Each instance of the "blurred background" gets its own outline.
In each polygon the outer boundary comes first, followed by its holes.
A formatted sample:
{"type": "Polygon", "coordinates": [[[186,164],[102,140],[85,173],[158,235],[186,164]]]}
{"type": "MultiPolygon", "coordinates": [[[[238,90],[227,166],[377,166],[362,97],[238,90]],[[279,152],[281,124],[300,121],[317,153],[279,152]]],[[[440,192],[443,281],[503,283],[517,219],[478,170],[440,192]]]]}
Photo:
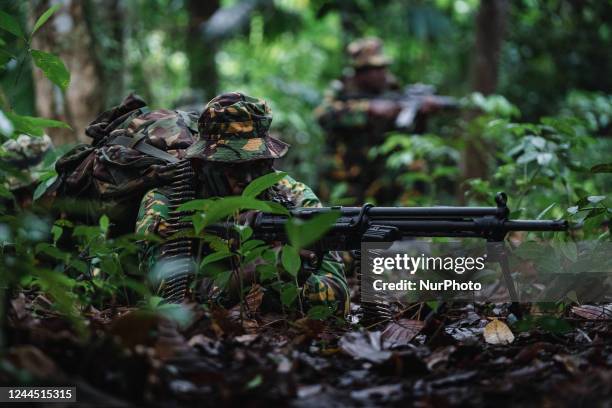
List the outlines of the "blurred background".
{"type": "MultiPolygon", "coordinates": [[[[39,70],[33,69],[29,60],[10,59],[0,71],[0,84],[16,113],[63,120],[73,129],[48,129],[56,145],[88,141],[82,130],[103,110],[119,103],[129,92],[137,92],[153,107],[194,107],[199,109],[218,92],[237,90],[268,99],[274,113],[273,132],[294,147],[282,167],[316,188],[324,134],[311,113],[320,102],[330,81],[341,76],[347,65],[346,45],[362,36],[379,36],[384,42],[385,52],[394,59],[391,70],[403,84],[420,82],[434,85],[439,93],[461,98],[466,107],[478,108],[478,114],[461,114],[432,122],[425,136],[386,139],[388,143],[373,147],[372,155],[384,155],[389,168],[405,178],[406,185],[424,180],[430,188],[402,200],[402,205],[464,201],[451,185],[463,184],[469,190],[468,201],[498,188],[519,189],[515,194],[524,195],[532,191],[521,191],[530,181],[535,191],[540,180],[570,205],[587,194],[599,193],[610,184],[597,174],[567,175],[570,164],[588,169],[609,159],[612,80],[612,2],[596,0],[490,0],[374,1],[278,0],[101,0],[63,1],[42,0],[23,2],[1,0],[1,9],[17,17],[25,28],[53,4],[62,6],[34,37],[30,47],[56,53],[70,70],[71,82],[65,93],[45,78],[39,70]],[[471,136],[486,140],[488,148],[475,153],[466,150],[471,136]],[[471,174],[466,175],[465,166],[484,154],[491,156],[471,174]],[[547,138],[543,146],[538,138],[552,128],[561,139],[547,138]],[[552,186],[559,177],[575,177],[559,184],[552,186]],[[429,167],[415,166],[418,161],[430,163],[429,167]],[[542,118],[554,118],[556,122],[542,122],[542,118]],[[568,151],[575,155],[564,163],[568,151]]],[[[0,39],[7,49],[24,47],[23,40],[0,30],[0,39]]]]}

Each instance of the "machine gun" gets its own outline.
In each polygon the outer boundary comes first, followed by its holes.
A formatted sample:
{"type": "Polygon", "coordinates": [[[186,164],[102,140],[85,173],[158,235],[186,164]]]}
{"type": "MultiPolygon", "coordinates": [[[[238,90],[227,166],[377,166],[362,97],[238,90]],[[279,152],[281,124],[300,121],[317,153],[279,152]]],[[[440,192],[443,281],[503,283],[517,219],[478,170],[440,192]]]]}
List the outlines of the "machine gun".
{"type": "MultiPolygon", "coordinates": [[[[509,231],[563,231],[567,229],[567,222],[563,220],[510,220],[506,193],[496,193],[496,207],[455,207],[445,206],[423,207],[377,207],[367,204],[361,207],[342,207],[298,208],[290,211],[292,217],[307,220],[319,214],[331,211],[339,211],[339,218],[315,245],[315,250],[358,250],[362,242],[388,242],[400,240],[409,237],[444,237],[481,238],[491,242],[502,242],[509,231]]],[[[287,240],[285,226],[288,216],[259,213],[252,226],[255,238],[268,242],[277,241],[283,242],[287,240]]]]}
{"type": "MultiPolygon", "coordinates": [[[[361,207],[300,208],[291,211],[292,217],[307,220],[319,214],[331,211],[338,211],[340,216],[327,232],[311,249],[318,253],[317,259],[321,259],[322,252],[331,250],[352,251],[358,259],[362,242],[390,242],[403,240],[412,237],[439,237],[480,238],[495,244],[497,257],[496,261],[500,264],[505,285],[512,299],[517,300],[518,295],[512,279],[503,241],[508,233],[514,231],[565,231],[569,227],[565,220],[510,220],[506,193],[497,193],[495,199],[497,207],[451,207],[447,206],[427,207],[377,207],[367,204],[361,207]]],[[[287,242],[286,230],[287,216],[259,213],[253,224],[254,238],[268,242],[287,242]]],[[[382,298],[380,302],[362,303],[365,315],[381,317],[390,317],[390,312],[382,298]]]]}

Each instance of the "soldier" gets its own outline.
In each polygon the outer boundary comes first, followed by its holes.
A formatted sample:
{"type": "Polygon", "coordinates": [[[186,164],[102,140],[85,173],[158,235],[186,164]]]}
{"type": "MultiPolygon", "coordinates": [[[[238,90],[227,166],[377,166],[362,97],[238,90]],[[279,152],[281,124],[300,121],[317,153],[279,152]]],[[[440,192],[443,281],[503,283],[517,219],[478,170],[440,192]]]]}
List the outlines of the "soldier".
{"type": "MultiPolygon", "coordinates": [[[[315,115],[327,134],[326,140],[328,148],[333,156],[330,168],[322,178],[345,184],[348,191],[345,195],[353,198],[360,203],[372,199],[378,204],[390,204],[399,196],[397,188],[393,188],[393,179],[385,169],[384,160],[368,160],[369,149],[383,142],[385,133],[393,129],[408,128],[414,133],[420,133],[424,127],[424,115],[438,108],[438,104],[429,87],[421,85],[412,86],[406,95],[399,93],[397,79],[387,70],[392,60],[382,52],[382,41],[377,38],[364,38],[351,43],[347,49],[352,65],[352,73],[341,80],[334,81],[322,105],[316,109],[315,115]],[[401,126],[398,120],[406,105],[410,107],[402,117],[401,126]]],[[[326,200],[329,196],[329,186],[323,186],[322,193],[326,200]]]]}
{"type": "MultiPolygon", "coordinates": [[[[215,172],[223,178],[226,184],[226,191],[224,195],[239,195],[252,180],[262,175],[276,171],[273,167],[274,160],[285,156],[289,146],[283,142],[269,136],[268,130],[272,119],[272,113],[265,101],[235,92],[218,95],[207,104],[198,122],[199,140],[188,149],[187,156],[192,160],[195,171],[201,176],[205,166],[212,166],[215,172]]],[[[341,260],[336,253],[326,253],[322,261],[320,268],[304,276],[301,288],[302,296],[308,305],[328,305],[341,315],[348,313],[349,299],[349,292],[341,260]]],[[[160,188],[148,192],[142,200],[136,227],[137,233],[164,237],[165,221],[168,217],[169,196],[160,188]]],[[[272,199],[290,208],[301,207],[321,207],[321,202],[309,187],[286,175],[274,186],[263,193],[259,198],[272,199]]],[[[159,246],[148,244],[144,252],[149,272],[153,268],[159,246]]],[[[253,282],[255,278],[255,268],[243,271],[243,282],[253,282]]],[[[211,187],[204,185],[200,195],[204,197],[219,195],[206,190],[211,187]]],[[[222,293],[221,298],[227,299],[235,296],[229,293],[222,293]]],[[[252,217],[251,213],[241,218],[245,223],[252,217]]]]}
{"type": "MultiPolygon", "coordinates": [[[[43,160],[46,154],[53,149],[53,143],[48,135],[44,135],[39,137],[22,134],[15,139],[10,139],[2,144],[1,150],[7,153],[2,159],[11,166],[15,168],[16,172],[8,176],[6,180],[7,187],[11,192],[15,200],[15,204],[20,208],[24,209],[30,207],[33,199],[33,195],[38,179],[43,168],[43,160]]],[[[6,205],[8,207],[12,206],[11,202],[6,205]]]]}

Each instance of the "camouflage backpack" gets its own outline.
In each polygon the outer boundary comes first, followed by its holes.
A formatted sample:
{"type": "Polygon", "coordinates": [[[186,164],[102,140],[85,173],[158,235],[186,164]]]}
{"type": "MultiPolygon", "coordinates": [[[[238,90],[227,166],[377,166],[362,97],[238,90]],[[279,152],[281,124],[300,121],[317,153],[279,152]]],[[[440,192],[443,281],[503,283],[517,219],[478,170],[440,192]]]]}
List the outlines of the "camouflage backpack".
{"type": "Polygon", "coordinates": [[[86,129],[86,134],[93,139],[91,144],[78,145],[61,157],[56,163],[57,179],[46,191],[44,199],[57,205],[70,218],[89,223],[95,223],[102,214],[107,214],[115,227],[110,230],[114,234],[133,232],[139,204],[142,197],[147,191],[166,183],[160,175],[165,165],[177,162],[183,158],[185,150],[194,142],[197,131],[198,113],[162,109],[150,110],[141,98],[132,94],[123,100],[121,104],[99,115],[86,129]]]}

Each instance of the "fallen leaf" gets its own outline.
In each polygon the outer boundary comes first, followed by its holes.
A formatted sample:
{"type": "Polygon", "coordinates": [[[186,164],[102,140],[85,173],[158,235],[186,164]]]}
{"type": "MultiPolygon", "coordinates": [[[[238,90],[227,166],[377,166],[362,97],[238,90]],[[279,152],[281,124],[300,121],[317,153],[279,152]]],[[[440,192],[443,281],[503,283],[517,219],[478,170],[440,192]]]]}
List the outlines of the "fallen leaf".
{"type": "Polygon", "coordinates": [[[511,331],[505,323],[499,320],[495,319],[489,323],[485,326],[483,334],[486,342],[490,344],[509,344],[513,342],[515,337],[511,331]]]}
{"type": "Polygon", "coordinates": [[[604,305],[588,305],[576,306],[572,307],[572,313],[583,318],[591,320],[601,320],[612,319],[612,304],[608,304],[604,305]]]}
{"type": "Polygon", "coordinates": [[[442,363],[448,362],[450,355],[458,349],[456,347],[451,345],[451,346],[444,347],[437,350],[425,359],[426,365],[427,363],[427,368],[431,371],[437,366],[438,366],[442,363]]]}
{"type": "Polygon", "coordinates": [[[261,286],[255,283],[251,288],[248,294],[246,295],[245,300],[248,312],[254,314],[258,312],[262,303],[264,292],[261,286]]]}
{"type": "Polygon", "coordinates": [[[383,348],[385,349],[407,345],[422,329],[424,326],[424,321],[405,319],[402,319],[390,322],[381,334],[383,348]]]}
{"type": "Polygon", "coordinates": [[[258,338],[258,334],[243,334],[245,335],[237,336],[233,339],[239,343],[243,344],[248,345],[258,338]]]}
{"type": "Polygon", "coordinates": [[[11,301],[11,304],[13,309],[18,320],[23,320],[29,314],[26,308],[26,301],[25,297],[23,293],[19,293],[19,296],[11,301]]]}
{"type": "Polygon", "coordinates": [[[352,390],[350,395],[352,399],[364,402],[375,400],[378,402],[390,402],[395,401],[401,398],[403,394],[402,389],[402,384],[389,384],[353,391],[352,390]]]}
{"type": "Polygon", "coordinates": [[[347,333],[340,339],[339,344],[340,348],[347,354],[357,359],[361,359],[369,361],[373,363],[381,363],[389,359],[392,354],[390,351],[383,351],[381,348],[381,333],[377,331],[373,332],[351,332],[347,333]]]}

